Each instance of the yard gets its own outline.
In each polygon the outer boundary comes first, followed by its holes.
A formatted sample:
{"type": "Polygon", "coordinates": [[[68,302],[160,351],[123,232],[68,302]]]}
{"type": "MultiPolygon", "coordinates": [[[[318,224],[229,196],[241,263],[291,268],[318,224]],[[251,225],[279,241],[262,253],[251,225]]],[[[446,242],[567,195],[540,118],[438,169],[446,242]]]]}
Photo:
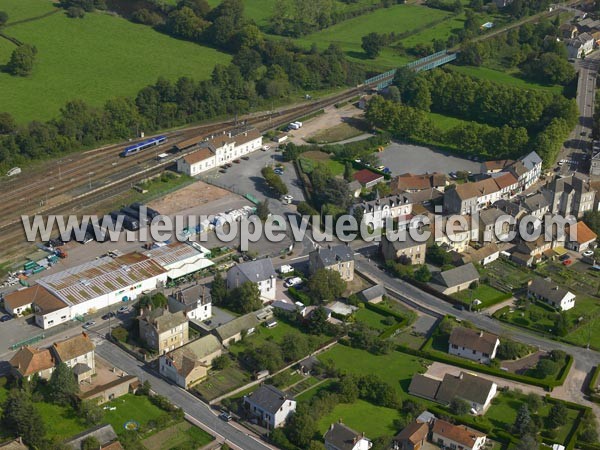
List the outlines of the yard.
{"type": "Polygon", "coordinates": [[[319,433],[324,434],[332,423],[335,423],[342,419],[344,424],[359,432],[365,432],[368,438],[373,439],[382,436],[386,436],[395,435],[399,430],[394,427],[394,421],[401,418],[399,410],[377,406],[360,399],[351,404],[340,403],[334,408],[332,412],[322,417],[318,423],[319,433]]]}
{"type": "Polygon", "coordinates": [[[193,389],[199,393],[205,400],[209,401],[227,393],[250,382],[251,380],[250,374],[241,369],[237,364],[232,364],[231,366],[217,372],[209,374],[209,376],[207,380],[195,386],[193,389]]]}
{"type": "Polygon", "coordinates": [[[413,376],[417,373],[424,373],[430,362],[426,360],[395,351],[385,355],[374,355],[364,350],[356,349],[341,345],[337,345],[317,357],[322,361],[332,360],[334,364],[341,372],[352,373],[360,375],[376,374],[392,386],[396,388],[400,396],[405,398],[408,394],[408,387],[413,376]]]}
{"type": "Polygon", "coordinates": [[[438,128],[443,131],[446,131],[459,125],[467,123],[468,122],[456,118],[435,113],[429,112],[427,114],[434,124],[438,128]]]}
{"type": "Polygon", "coordinates": [[[142,429],[148,426],[149,422],[166,413],[149,401],[148,397],[141,395],[127,394],[114,400],[102,406],[107,408],[104,421],[112,425],[117,434],[125,433],[129,432],[125,428],[125,424],[129,421],[134,421],[138,423],[142,429]],[[115,407],[115,410],[110,410],[111,407],[115,407]]]}
{"type": "Polygon", "coordinates": [[[314,169],[315,164],[325,164],[330,169],[334,176],[337,175],[343,175],[345,167],[341,162],[332,159],[330,155],[324,152],[316,151],[310,151],[303,153],[299,160],[302,171],[308,174],[314,169]]]}
{"type": "Polygon", "coordinates": [[[472,305],[473,309],[486,309],[509,298],[513,295],[505,293],[488,285],[481,283],[474,289],[464,290],[452,295],[452,297],[460,301],[468,307],[472,305]],[[478,300],[482,303],[479,305],[471,304],[476,300],[478,300]]]}
{"type": "Polygon", "coordinates": [[[391,325],[387,325],[384,321],[387,317],[375,311],[365,308],[361,308],[354,314],[355,320],[366,323],[369,326],[380,331],[384,331],[386,329],[391,325]]]}
{"type": "MultiPolygon", "coordinates": [[[[74,98],[81,99],[95,106],[101,106],[107,99],[122,96],[133,96],[144,86],[155,82],[160,75],[171,80],[185,75],[197,79],[208,78],[215,64],[219,63],[226,64],[230,59],[229,55],[197,44],[171,38],[146,26],[132,23],[122,18],[105,13],[89,13],[81,20],[68,19],[62,10],[55,9],[50,2],[39,0],[3,0],[2,9],[7,11],[11,21],[36,17],[46,12],[59,11],[54,14],[31,21],[6,27],[4,31],[7,35],[36,46],[38,50],[34,71],[30,77],[13,77],[6,73],[0,73],[0,97],[2,101],[3,111],[8,111],[21,123],[31,120],[45,120],[55,117],[65,102],[74,98]]],[[[0,64],[4,63],[12,51],[6,40],[0,42],[0,64]]]]}
{"type": "Polygon", "coordinates": [[[177,448],[201,448],[207,445],[215,439],[212,436],[201,429],[192,425],[188,421],[183,421],[166,429],[161,431],[142,441],[143,446],[149,450],[167,450],[177,448]]]}

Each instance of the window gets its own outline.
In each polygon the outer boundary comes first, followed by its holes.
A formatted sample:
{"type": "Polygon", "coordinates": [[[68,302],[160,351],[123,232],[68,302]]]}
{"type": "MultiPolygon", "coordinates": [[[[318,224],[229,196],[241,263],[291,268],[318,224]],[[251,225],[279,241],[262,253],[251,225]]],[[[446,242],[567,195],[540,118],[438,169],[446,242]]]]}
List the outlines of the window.
{"type": "Polygon", "coordinates": [[[458,346],[453,344],[452,347],[454,349],[458,349],[459,347],[458,346]]]}
{"type": "Polygon", "coordinates": [[[472,353],[475,354],[476,354],[476,350],[472,350],[472,353]]]}

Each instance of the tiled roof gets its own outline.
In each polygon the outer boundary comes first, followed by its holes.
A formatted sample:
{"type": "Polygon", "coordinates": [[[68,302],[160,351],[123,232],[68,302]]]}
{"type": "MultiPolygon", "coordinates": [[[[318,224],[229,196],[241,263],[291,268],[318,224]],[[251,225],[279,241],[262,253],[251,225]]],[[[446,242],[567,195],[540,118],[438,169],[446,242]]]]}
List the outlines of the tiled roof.
{"type": "Polygon", "coordinates": [[[168,357],[172,360],[179,373],[185,377],[198,365],[199,365],[201,360],[214,353],[222,349],[221,344],[217,338],[213,335],[206,335],[187,344],[173,351],[168,353],[168,357]]]}
{"type": "Polygon", "coordinates": [[[150,310],[146,309],[142,309],[138,320],[146,322],[154,327],[159,334],[165,331],[170,330],[189,321],[184,311],[180,311],[172,313],[167,309],[160,308],[150,310]]]}
{"type": "MultiPolygon", "coordinates": [[[[276,276],[271,259],[269,258],[264,258],[239,264],[232,267],[229,271],[239,271],[248,281],[257,282],[266,280],[276,276]]],[[[242,283],[245,280],[241,280],[242,283]]]]}
{"type": "Polygon", "coordinates": [[[437,279],[441,281],[443,285],[449,288],[460,285],[464,283],[479,280],[479,273],[472,263],[470,263],[445,271],[436,273],[435,275],[437,279]]]}
{"type": "Polygon", "coordinates": [[[539,296],[552,302],[556,304],[560,304],[563,299],[569,292],[568,290],[552,282],[553,281],[549,278],[544,279],[537,277],[532,280],[532,281],[528,288],[531,293],[537,296],[539,296]]]}
{"type": "Polygon", "coordinates": [[[378,180],[383,180],[383,175],[374,172],[368,169],[364,169],[357,171],[354,175],[354,179],[360,183],[364,185],[378,180]]]}
{"type": "Polygon", "coordinates": [[[446,185],[447,179],[445,175],[440,173],[422,174],[417,175],[409,173],[400,175],[393,179],[391,184],[396,192],[402,192],[408,190],[417,190],[417,191],[446,185]]]}
{"type": "Polygon", "coordinates": [[[344,244],[340,244],[340,245],[328,247],[323,248],[319,247],[311,253],[316,253],[318,258],[322,262],[323,266],[328,267],[336,264],[339,262],[348,262],[354,260],[354,255],[352,249],[348,246],[344,244]]]}
{"type": "Polygon", "coordinates": [[[458,326],[452,330],[449,341],[450,345],[454,345],[478,351],[482,353],[492,354],[499,336],[486,332],[458,326]]]}
{"type": "Polygon", "coordinates": [[[519,182],[518,181],[513,174],[509,173],[505,173],[501,175],[500,176],[494,177],[494,179],[499,188],[502,189],[515,185],[519,182]]]}
{"type": "Polygon", "coordinates": [[[65,362],[88,353],[94,351],[95,347],[94,343],[91,340],[87,333],[84,333],[53,344],[53,349],[56,353],[62,362],[65,362]]]}
{"type": "Polygon", "coordinates": [[[579,221],[576,225],[576,241],[581,244],[589,242],[597,239],[597,234],[592,231],[583,221],[579,221]]]}
{"type": "Polygon", "coordinates": [[[454,425],[438,418],[434,423],[432,432],[464,446],[469,449],[472,448],[477,438],[486,436],[486,435],[478,431],[469,428],[463,425],[454,425]]]}
{"type": "Polygon", "coordinates": [[[415,374],[413,377],[409,386],[409,392],[410,394],[434,400],[441,383],[441,381],[426,376],[422,374],[415,374]]]}
{"type": "Polygon", "coordinates": [[[499,160],[487,161],[483,163],[484,166],[487,171],[501,170],[504,169],[513,163],[514,163],[514,160],[506,159],[502,160],[499,160]]]}
{"type": "Polygon", "coordinates": [[[49,369],[55,366],[55,362],[49,349],[38,349],[28,346],[24,346],[11,358],[10,365],[16,369],[22,376],[26,377],[32,375],[41,371],[49,369]]]}
{"type": "Polygon", "coordinates": [[[474,182],[469,182],[458,185],[455,187],[455,191],[458,196],[461,200],[466,200],[468,199],[481,197],[485,195],[489,195],[496,192],[500,190],[496,182],[493,178],[489,178],[474,182]]]}
{"type": "Polygon", "coordinates": [[[409,424],[399,433],[395,436],[394,441],[407,441],[414,445],[426,439],[427,435],[429,431],[429,425],[426,423],[422,423],[414,421],[409,424]]]}
{"type": "Polygon", "coordinates": [[[36,285],[23,289],[18,290],[5,295],[4,296],[4,301],[5,305],[14,310],[15,309],[30,304],[43,297],[49,296],[54,297],[51,293],[46,290],[42,285],[36,285]]]}
{"type": "Polygon", "coordinates": [[[254,328],[260,323],[257,317],[257,312],[253,312],[236,318],[214,329],[214,331],[221,340],[223,341],[232,337],[243,331],[246,331],[252,328],[254,328]]]}
{"type": "Polygon", "coordinates": [[[445,374],[442,382],[436,396],[436,400],[445,403],[449,403],[455,398],[461,398],[472,403],[485,404],[490,392],[494,386],[494,382],[487,379],[464,372],[460,372],[458,376],[450,374],[445,374]]]}
{"type": "Polygon", "coordinates": [[[362,437],[360,434],[348,427],[342,423],[333,423],[324,436],[325,442],[330,444],[341,450],[353,450],[357,440],[362,437]]]}
{"type": "Polygon", "coordinates": [[[198,150],[189,154],[184,156],[183,158],[187,164],[192,165],[198,163],[207,159],[215,155],[210,148],[206,147],[198,150]]]}

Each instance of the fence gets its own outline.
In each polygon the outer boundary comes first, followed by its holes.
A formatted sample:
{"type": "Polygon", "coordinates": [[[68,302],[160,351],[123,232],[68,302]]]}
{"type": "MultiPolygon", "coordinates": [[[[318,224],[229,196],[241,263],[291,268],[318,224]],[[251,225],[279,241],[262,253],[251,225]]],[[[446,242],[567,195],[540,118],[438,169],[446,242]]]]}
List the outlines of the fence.
{"type": "Polygon", "coordinates": [[[21,341],[10,346],[10,350],[15,350],[22,347],[23,346],[30,345],[38,342],[45,338],[45,334],[41,334],[21,341]]]}

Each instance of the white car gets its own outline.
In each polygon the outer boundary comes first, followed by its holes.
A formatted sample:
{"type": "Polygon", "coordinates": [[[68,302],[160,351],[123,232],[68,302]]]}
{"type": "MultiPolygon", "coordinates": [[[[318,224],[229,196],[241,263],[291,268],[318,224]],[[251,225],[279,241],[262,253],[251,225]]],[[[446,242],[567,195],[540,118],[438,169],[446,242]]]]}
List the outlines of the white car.
{"type": "Polygon", "coordinates": [[[282,265],[279,269],[279,273],[282,274],[286,274],[294,271],[294,268],[290,265],[282,265]]]}
{"type": "Polygon", "coordinates": [[[13,167],[15,168],[11,168],[7,173],[7,176],[12,176],[17,175],[21,173],[21,168],[17,167],[13,167]]]}
{"type": "Polygon", "coordinates": [[[292,203],[293,199],[293,196],[288,194],[287,194],[283,196],[282,197],[283,202],[288,204],[292,203]]]}
{"type": "Polygon", "coordinates": [[[262,148],[263,151],[268,151],[270,148],[270,146],[268,145],[264,145],[262,148]]]}
{"type": "Polygon", "coordinates": [[[594,255],[594,251],[592,250],[587,250],[582,253],[582,255],[586,257],[590,257],[594,255]]]}
{"type": "Polygon", "coordinates": [[[302,283],[302,279],[299,277],[291,277],[293,278],[289,278],[284,282],[284,286],[288,288],[294,286],[296,286],[302,283]]]}

